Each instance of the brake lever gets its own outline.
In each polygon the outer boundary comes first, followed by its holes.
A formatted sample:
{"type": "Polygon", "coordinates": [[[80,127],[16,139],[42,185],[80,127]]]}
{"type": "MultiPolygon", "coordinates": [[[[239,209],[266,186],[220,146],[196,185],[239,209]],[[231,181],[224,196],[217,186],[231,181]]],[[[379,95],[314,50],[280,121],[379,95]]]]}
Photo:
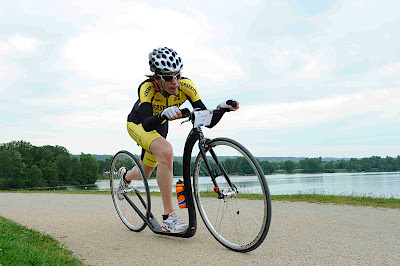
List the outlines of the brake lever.
{"type": "Polygon", "coordinates": [[[185,117],[189,118],[188,119],[183,121],[182,123],[181,121],[181,125],[184,123],[191,121],[190,114],[190,110],[186,108],[182,109],[181,110],[183,119],[185,117]]]}
{"type": "Polygon", "coordinates": [[[182,120],[181,125],[187,122],[190,122],[190,119],[188,119],[183,121],[182,120]]]}

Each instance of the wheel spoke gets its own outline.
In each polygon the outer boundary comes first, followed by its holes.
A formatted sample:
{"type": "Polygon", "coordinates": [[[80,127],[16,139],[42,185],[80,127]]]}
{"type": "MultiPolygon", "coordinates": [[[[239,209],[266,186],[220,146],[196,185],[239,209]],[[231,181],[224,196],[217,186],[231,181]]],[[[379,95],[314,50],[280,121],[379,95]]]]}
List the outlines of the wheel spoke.
{"type": "Polygon", "coordinates": [[[215,168],[224,169],[227,175],[219,175],[216,179],[219,189],[223,196],[223,199],[219,199],[217,193],[210,192],[214,189],[210,174],[205,166],[203,157],[200,153],[196,159],[194,167],[194,192],[197,205],[203,220],[209,230],[217,240],[227,247],[234,250],[244,252],[252,250],[260,245],[264,240],[269,228],[271,211],[271,206],[270,197],[267,184],[264,176],[258,163],[250,153],[238,143],[227,139],[218,139],[211,141],[213,156],[209,154],[210,149],[206,151],[206,157],[213,171],[215,168]],[[256,193],[261,193],[258,200],[251,200],[246,198],[246,193],[256,193]]]}
{"type": "Polygon", "coordinates": [[[140,180],[132,180],[128,187],[123,190],[123,194],[131,200],[139,209],[146,216],[150,208],[150,196],[147,181],[137,158],[130,153],[125,151],[121,151],[116,154],[113,159],[110,175],[110,188],[114,205],[119,216],[123,223],[131,230],[136,231],[140,231],[144,229],[146,225],[139,215],[136,212],[126,199],[119,200],[116,194],[120,180],[118,174],[120,167],[125,167],[129,170],[137,167],[141,173],[140,180]],[[145,196],[142,196],[143,192],[145,196]]]}

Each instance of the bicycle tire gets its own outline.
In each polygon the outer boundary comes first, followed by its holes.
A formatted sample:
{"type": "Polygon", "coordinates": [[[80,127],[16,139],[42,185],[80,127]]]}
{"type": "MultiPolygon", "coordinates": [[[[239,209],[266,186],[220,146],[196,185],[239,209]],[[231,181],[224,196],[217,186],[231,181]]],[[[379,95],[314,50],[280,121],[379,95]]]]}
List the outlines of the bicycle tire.
{"type": "Polygon", "coordinates": [[[116,194],[117,188],[119,184],[119,179],[118,172],[119,168],[123,166],[129,169],[133,169],[133,167],[138,167],[141,175],[141,180],[132,180],[125,192],[126,197],[128,197],[147,218],[151,207],[150,194],[147,180],[143,170],[137,158],[128,151],[119,151],[113,158],[110,171],[110,189],[114,206],[121,220],[130,230],[138,232],[143,230],[146,226],[146,224],[126,199],[119,200],[116,194]]]}
{"type": "Polygon", "coordinates": [[[204,159],[200,151],[196,158],[193,171],[193,186],[196,203],[200,214],[207,228],[218,242],[230,249],[239,252],[248,252],[258,247],[265,239],[269,229],[271,220],[271,199],[267,183],[262,170],[257,161],[246,148],[239,143],[233,140],[225,138],[218,138],[208,142],[205,150],[207,158],[212,165],[214,174],[217,175],[216,179],[220,192],[224,195],[224,199],[219,199],[218,194],[214,191],[214,187],[210,175],[203,162],[204,159]],[[228,184],[221,169],[219,168],[210,154],[211,150],[215,152],[218,159],[232,182],[236,186],[237,190],[228,184]],[[259,198],[259,200],[251,200],[252,197],[259,198]]]}

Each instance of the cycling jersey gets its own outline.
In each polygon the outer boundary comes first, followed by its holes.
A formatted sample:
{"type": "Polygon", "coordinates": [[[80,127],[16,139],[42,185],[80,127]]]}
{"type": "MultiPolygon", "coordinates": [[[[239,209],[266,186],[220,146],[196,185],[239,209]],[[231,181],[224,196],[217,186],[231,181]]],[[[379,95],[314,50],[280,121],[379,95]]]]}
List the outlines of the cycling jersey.
{"type": "Polygon", "coordinates": [[[201,100],[200,96],[195,86],[191,80],[187,78],[181,78],[180,81],[178,91],[175,95],[170,95],[160,90],[157,83],[154,79],[148,79],[141,83],[138,89],[138,94],[139,98],[134,105],[127,119],[127,128],[130,135],[143,149],[141,158],[144,163],[151,167],[155,167],[157,164],[157,160],[150,153],[149,147],[153,140],[161,136],[166,138],[168,131],[168,121],[159,116],[165,109],[171,106],[175,106],[180,107],[188,99],[193,108],[207,109],[201,100]]]}
{"type": "Polygon", "coordinates": [[[149,79],[145,81],[139,86],[138,93],[139,98],[135,104],[131,112],[128,116],[128,122],[132,122],[136,124],[142,124],[145,130],[148,131],[155,130],[163,132],[163,126],[160,124],[165,124],[166,120],[160,119],[157,115],[163,112],[167,107],[174,106],[180,107],[188,99],[194,108],[207,109],[200,100],[200,96],[195,86],[191,80],[187,78],[182,78],[176,95],[169,95],[161,92],[159,87],[154,79],[149,79]]]}

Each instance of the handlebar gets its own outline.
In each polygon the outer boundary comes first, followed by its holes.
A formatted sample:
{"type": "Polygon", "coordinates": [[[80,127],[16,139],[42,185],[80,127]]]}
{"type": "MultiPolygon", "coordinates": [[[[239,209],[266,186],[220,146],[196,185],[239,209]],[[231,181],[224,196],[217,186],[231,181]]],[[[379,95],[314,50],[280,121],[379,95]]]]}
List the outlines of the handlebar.
{"type": "Polygon", "coordinates": [[[232,111],[228,108],[219,108],[211,110],[207,109],[203,110],[196,110],[190,111],[189,109],[185,108],[180,110],[182,113],[182,118],[190,118],[182,123],[191,121],[193,125],[193,127],[205,126],[209,128],[211,128],[215,126],[220,120],[225,113],[232,111]],[[195,118],[198,117],[197,119],[195,118]]]}
{"type": "MultiPolygon", "coordinates": [[[[180,109],[180,110],[182,114],[181,120],[183,118],[190,118],[186,121],[182,122],[182,123],[190,121],[195,126],[205,126],[211,128],[217,124],[220,120],[224,114],[224,113],[232,111],[228,108],[206,109],[205,110],[195,109],[191,111],[187,108],[180,109]],[[204,118],[204,116],[207,116],[206,123],[197,123],[196,118],[196,113],[204,118]],[[203,111],[207,111],[206,112],[206,113],[199,114],[203,111]],[[209,113],[207,113],[208,110],[209,113]]],[[[230,106],[235,107],[237,106],[237,102],[232,100],[228,100],[227,103],[230,106]]],[[[161,116],[165,119],[168,119],[164,116],[161,116]]],[[[205,121],[204,119],[201,121],[205,121]]]]}
{"type": "MultiPolygon", "coordinates": [[[[188,118],[189,116],[190,120],[194,117],[191,117],[194,112],[199,110],[195,110],[191,111],[187,108],[182,108],[184,109],[180,109],[180,110],[182,114],[182,118],[188,118]]],[[[220,113],[222,114],[226,112],[230,112],[231,110],[228,108],[219,108],[211,110],[214,113],[220,113]]],[[[235,108],[237,106],[237,102],[232,100],[228,100],[227,103],[229,105],[235,108]]]]}

